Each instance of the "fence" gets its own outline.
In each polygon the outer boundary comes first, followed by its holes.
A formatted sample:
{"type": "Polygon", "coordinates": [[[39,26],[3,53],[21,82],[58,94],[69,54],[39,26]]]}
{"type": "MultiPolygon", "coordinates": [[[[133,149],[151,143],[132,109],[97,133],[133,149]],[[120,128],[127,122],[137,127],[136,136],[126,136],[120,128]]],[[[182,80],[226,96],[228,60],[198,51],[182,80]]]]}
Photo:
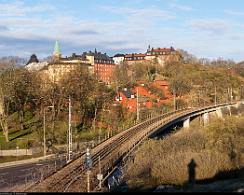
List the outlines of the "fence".
{"type": "Polygon", "coordinates": [[[24,149],[19,149],[17,148],[13,150],[0,150],[0,156],[23,156],[25,155],[30,156],[41,152],[41,149],[40,148],[24,149]]]}

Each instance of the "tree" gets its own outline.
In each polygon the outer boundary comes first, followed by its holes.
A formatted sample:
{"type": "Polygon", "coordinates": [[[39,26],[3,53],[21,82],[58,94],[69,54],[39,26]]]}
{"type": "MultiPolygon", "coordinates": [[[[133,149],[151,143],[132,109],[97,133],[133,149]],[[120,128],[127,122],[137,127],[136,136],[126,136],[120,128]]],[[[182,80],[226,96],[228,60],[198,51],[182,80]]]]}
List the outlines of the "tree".
{"type": "Polygon", "coordinates": [[[5,137],[5,141],[9,143],[9,139],[8,135],[9,131],[8,116],[10,115],[11,111],[10,112],[11,106],[12,101],[13,103],[13,93],[14,95],[12,82],[13,74],[14,69],[7,69],[5,72],[0,75],[0,124],[3,131],[3,133],[5,137]]]}
{"type": "Polygon", "coordinates": [[[158,73],[159,75],[162,71],[162,67],[158,64],[158,62],[154,60],[146,62],[142,62],[134,63],[131,68],[131,69],[133,73],[133,77],[134,81],[139,80],[146,80],[150,82],[152,82],[156,77],[158,73]]]}
{"type": "Polygon", "coordinates": [[[117,87],[128,87],[128,82],[129,84],[132,80],[131,79],[130,71],[129,70],[129,66],[125,63],[121,63],[121,65],[116,66],[114,72],[112,79],[115,83],[116,83],[117,87]]]}

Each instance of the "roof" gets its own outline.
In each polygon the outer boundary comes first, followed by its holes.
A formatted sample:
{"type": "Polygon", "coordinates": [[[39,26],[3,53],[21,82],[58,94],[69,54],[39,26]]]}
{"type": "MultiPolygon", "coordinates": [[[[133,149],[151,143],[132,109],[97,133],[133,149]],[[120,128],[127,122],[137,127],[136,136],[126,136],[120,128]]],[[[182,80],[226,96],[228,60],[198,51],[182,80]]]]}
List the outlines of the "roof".
{"type": "Polygon", "coordinates": [[[97,60],[114,61],[113,60],[113,59],[109,57],[106,53],[102,54],[101,52],[97,52],[95,49],[95,52],[90,52],[92,51],[86,52],[84,52],[83,55],[87,55],[94,56],[94,59],[97,60]]]}
{"type": "Polygon", "coordinates": [[[33,63],[38,63],[39,61],[36,55],[34,54],[32,54],[29,60],[26,65],[33,63]]]}
{"type": "Polygon", "coordinates": [[[151,52],[167,52],[174,51],[176,50],[172,47],[170,48],[154,48],[156,49],[152,48],[151,50],[148,51],[151,52]]]}
{"type": "Polygon", "coordinates": [[[125,90],[127,91],[122,90],[124,91],[120,91],[128,98],[131,98],[131,95],[135,95],[129,90],[125,90]]]}
{"type": "Polygon", "coordinates": [[[61,54],[60,46],[58,41],[56,40],[54,48],[54,50],[53,54],[59,55],[60,54],[61,54]]]}
{"type": "Polygon", "coordinates": [[[117,54],[113,57],[125,57],[125,55],[123,54],[117,54]]]}
{"type": "Polygon", "coordinates": [[[67,57],[67,55],[65,58],[61,58],[61,60],[77,60],[77,59],[85,61],[86,59],[87,58],[83,55],[78,55],[75,53],[73,53],[72,56],[67,57]]]}
{"type": "Polygon", "coordinates": [[[132,57],[145,57],[146,55],[141,53],[137,54],[135,53],[131,53],[133,54],[127,54],[126,53],[125,58],[132,57]]]}

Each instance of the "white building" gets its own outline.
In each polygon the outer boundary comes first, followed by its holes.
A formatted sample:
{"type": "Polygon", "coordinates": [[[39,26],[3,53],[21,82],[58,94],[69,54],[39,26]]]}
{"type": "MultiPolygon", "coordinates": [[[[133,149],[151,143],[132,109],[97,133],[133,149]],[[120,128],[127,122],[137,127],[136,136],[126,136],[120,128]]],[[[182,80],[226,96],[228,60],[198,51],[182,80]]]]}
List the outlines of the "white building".
{"type": "Polygon", "coordinates": [[[121,64],[124,60],[125,56],[124,54],[116,54],[113,58],[115,64],[117,65],[121,64]]]}
{"type": "Polygon", "coordinates": [[[33,55],[31,55],[30,59],[26,65],[25,68],[29,71],[38,71],[44,67],[48,65],[48,62],[39,62],[39,61],[34,53],[33,55]]]}

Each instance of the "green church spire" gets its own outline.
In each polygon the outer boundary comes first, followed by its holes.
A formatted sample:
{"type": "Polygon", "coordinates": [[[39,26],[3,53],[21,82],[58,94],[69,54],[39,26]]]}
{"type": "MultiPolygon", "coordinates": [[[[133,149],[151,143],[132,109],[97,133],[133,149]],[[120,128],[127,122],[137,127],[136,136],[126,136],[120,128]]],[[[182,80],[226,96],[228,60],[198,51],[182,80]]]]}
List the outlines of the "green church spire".
{"type": "Polygon", "coordinates": [[[54,50],[53,55],[60,56],[61,54],[60,46],[58,41],[56,39],[54,50]]]}

